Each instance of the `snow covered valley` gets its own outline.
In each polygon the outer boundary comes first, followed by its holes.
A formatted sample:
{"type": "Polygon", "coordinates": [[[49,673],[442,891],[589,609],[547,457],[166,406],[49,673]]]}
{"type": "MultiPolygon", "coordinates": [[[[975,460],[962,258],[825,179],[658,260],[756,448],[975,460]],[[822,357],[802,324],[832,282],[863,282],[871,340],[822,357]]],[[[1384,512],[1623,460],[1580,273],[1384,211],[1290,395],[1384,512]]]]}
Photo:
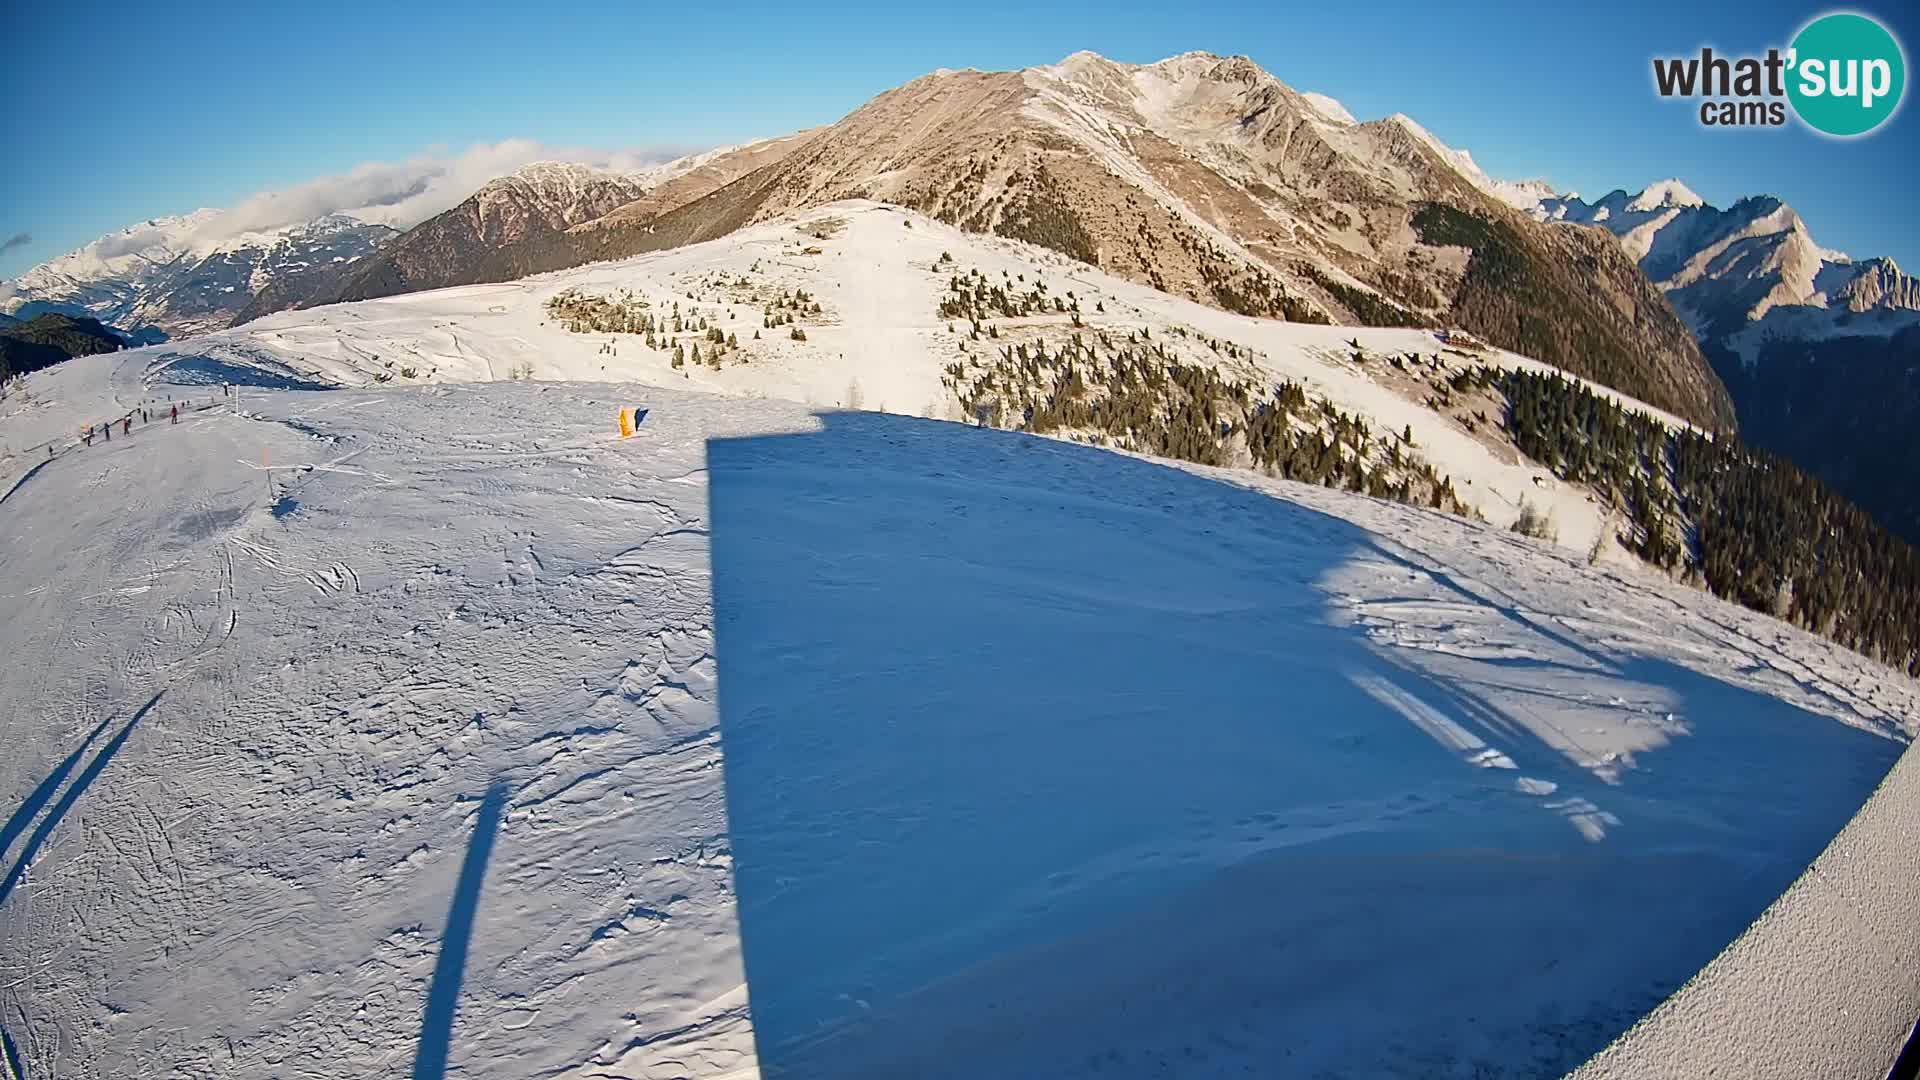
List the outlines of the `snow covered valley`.
{"type": "Polygon", "coordinates": [[[1793,882],[1862,803],[1916,732],[1914,684],[1842,648],[1657,576],[1456,516],[1310,486],[936,420],[630,383],[512,381],[278,390],[290,368],[231,344],[89,356],[29,378],[31,400],[0,417],[17,459],[0,478],[0,814],[0,1028],[14,1076],[936,1077],[1543,1076],[1574,1069],[1697,972],[1793,882]],[[158,419],[82,448],[67,433],[146,400],[158,419]],[[237,406],[204,381],[252,372],[237,406]],[[624,406],[649,410],[632,439],[613,431],[624,406]]]}

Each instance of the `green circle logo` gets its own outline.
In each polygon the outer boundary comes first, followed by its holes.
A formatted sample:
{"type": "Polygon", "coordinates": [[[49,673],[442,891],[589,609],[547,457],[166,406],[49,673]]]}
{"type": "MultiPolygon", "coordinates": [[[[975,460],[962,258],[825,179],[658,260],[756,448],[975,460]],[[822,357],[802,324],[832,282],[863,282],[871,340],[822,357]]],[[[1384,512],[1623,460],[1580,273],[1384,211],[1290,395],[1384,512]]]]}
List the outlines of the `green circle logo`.
{"type": "Polygon", "coordinates": [[[1813,129],[1833,136],[1850,137],[1867,133],[1884,123],[1896,111],[1904,93],[1905,59],[1899,44],[1890,32],[1874,19],[1854,13],[1837,13],[1816,18],[1793,39],[1788,96],[1797,115],[1813,129]]]}

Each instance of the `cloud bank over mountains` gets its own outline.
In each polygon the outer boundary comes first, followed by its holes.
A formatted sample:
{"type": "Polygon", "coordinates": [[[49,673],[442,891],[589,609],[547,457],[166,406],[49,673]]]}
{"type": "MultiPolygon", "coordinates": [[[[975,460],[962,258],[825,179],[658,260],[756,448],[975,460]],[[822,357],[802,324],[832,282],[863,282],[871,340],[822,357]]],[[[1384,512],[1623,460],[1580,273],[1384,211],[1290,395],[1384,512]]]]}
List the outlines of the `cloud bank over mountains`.
{"type": "Polygon", "coordinates": [[[638,171],[696,151],[686,147],[653,147],[622,151],[559,148],[524,139],[511,139],[491,144],[476,144],[455,155],[437,149],[399,163],[369,162],[341,174],[323,176],[286,190],[260,193],[219,214],[199,233],[204,237],[226,237],[314,220],[331,213],[345,213],[367,221],[404,229],[452,207],[488,181],[536,161],[551,160],[578,162],[616,171],[638,171]]]}
{"type": "MultiPolygon", "coordinates": [[[[619,171],[640,171],[706,148],[666,145],[617,150],[553,146],[527,139],[509,139],[498,142],[475,144],[456,152],[440,146],[399,162],[366,162],[342,173],[318,177],[284,190],[260,192],[227,209],[198,211],[190,216],[190,232],[182,239],[178,223],[151,222],[102,238],[91,245],[93,255],[104,260],[147,250],[159,243],[184,240],[187,250],[211,250],[248,233],[264,233],[342,213],[367,222],[406,229],[459,203],[488,181],[540,160],[576,162],[619,171]]],[[[32,242],[24,231],[0,243],[0,253],[32,242]]]]}

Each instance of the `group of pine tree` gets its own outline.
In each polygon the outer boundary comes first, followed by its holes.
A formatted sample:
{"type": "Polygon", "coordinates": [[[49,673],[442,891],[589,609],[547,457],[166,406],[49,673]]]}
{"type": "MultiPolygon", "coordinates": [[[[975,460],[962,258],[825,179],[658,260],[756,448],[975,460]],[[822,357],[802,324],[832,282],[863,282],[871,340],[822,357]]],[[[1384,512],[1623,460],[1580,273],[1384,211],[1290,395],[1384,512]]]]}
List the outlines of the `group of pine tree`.
{"type": "MultiPolygon", "coordinates": [[[[1852,503],[1785,459],[1744,445],[1735,436],[1674,429],[1562,375],[1471,365],[1447,374],[1443,391],[1494,393],[1506,403],[1500,422],[1520,450],[1569,483],[1588,486],[1612,513],[1606,543],[1617,543],[1646,562],[1724,598],[1788,621],[1905,672],[1920,676],[1920,554],[1852,503]]],[[[1083,337],[1078,297],[1050,295],[1044,282],[1006,275],[998,282],[974,271],[952,275],[940,315],[972,321],[967,340],[1000,339],[989,319],[1066,313],[1075,332],[1051,350],[1045,340],[991,345],[947,369],[945,381],[967,413],[984,424],[1041,432],[1100,433],[1125,448],[1208,465],[1250,464],[1274,475],[1458,513],[1470,512],[1450,484],[1416,453],[1410,433],[1382,433],[1287,381],[1269,388],[1223,375],[1214,364],[1187,362],[1143,328],[1115,341],[1101,330],[1083,337]]],[[[573,331],[641,334],[650,347],[671,348],[673,366],[719,362],[739,342],[697,313],[655,313],[645,301],[566,292],[549,302],[549,311],[573,331]]],[[[803,291],[783,292],[766,303],[762,328],[788,327],[791,338],[805,340],[795,316],[819,315],[820,305],[803,291]]],[[[1205,344],[1232,357],[1239,347],[1216,341],[1205,344]]]]}
{"type": "MultiPolygon", "coordinates": [[[[666,312],[656,312],[653,303],[626,290],[608,298],[570,287],[547,300],[545,307],[551,316],[572,333],[630,334],[640,337],[647,348],[668,351],[673,368],[705,364],[718,371],[724,357],[741,349],[737,334],[724,331],[697,308],[683,313],[677,299],[666,312]]],[[[795,318],[820,316],[823,310],[816,299],[802,289],[782,290],[764,301],[762,328],[786,327],[791,340],[806,341],[806,334],[795,318]]],[[[752,335],[757,341],[761,334],[756,329],[752,335]]],[[[747,286],[744,277],[738,285],[747,286]]]]}
{"type": "MultiPolygon", "coordinates": [[[[1410,433],[1374,432],[1365,420],[1342,411],[1324,399],[1311,399],[1301,385],[1284,381],[1271,388],[1225,375],[1216,365],[1183,361],[1174,348],[1141,329],[1120,340],[1097,330],[1089,336],[1076,332],[1051,351],[1045,340],[1014,342],[976,359],[949,364],[943,380],[967,413],[984,425],[1040,432],[1098,433],[1126,449],[1213,466],[1249,465],[1273,475],[1459,513],[1468,512],[1449,479],[1437,473],[1415,450],[1410,433]]],[[[1228,358],[1246,359],[1246,351],[1232,342],[1202,339],[1201,344],[1228,358]]]]}
{"type": "Polygon", "coordinates": [[[0,321],[0,381],[48,367],[74,357],[118,350],[125,344],[117,335],[95,319],[48,312],[30,319],[0,321]]]}
{"type": "Polygon", "coordinates": [[[1692,429],[1677,431],[1557,373],[1474,369],[1465,376],[1498,387],[1508,400],[1506,425],[1520,450],[1568,481],[1589,485],[1620,514],[1625,524],[1618,541],[1642,558],[1736,603],[1783,619],[1912,675],[1920,675],[1920,553],[1845,498],[1785,459],[1744,445],[1732,435],[1710,436],[1692,429]]]}
{"type": "MultiPolygon", "coordinates": [[[[1498,421],[1520,450],[1569,483],[1587,486],[1611,513],[1601,545],[1616,544],[1650,564],[1725,599],[1783,619],[1912,675],[1920,675],[1920,554],[1850,502],[1783,458],[1749,448],[1732,436],[1675,429],[1563,375],[1471,365],[1434,376],[1446,394],[1484,394],[1505,405],[1498,421]]],[[[1410,433],[1382,433],[1285,379],[1270,388],[1226,375],[1214,364],[1190,362],[1143,328],[1118,340],[1101,331],[1076,332],[1053,348],[1044,340],[995,343],[946,368],[945,381],[969,416],[984,424],[1041,433],[1099,434],[1128,449],[1213,466],[1247,464],[1273,475],[1457,513],[1471,513],[1447,479],[1420,458],[1410,433]]],[[[944,314],[973,318],[1043,309],[1039,290],[1010,290],[970,275],[955,279],[944,314]]],[[[1203,339],[1200,344],[1245,359],[1237,345],[1203,339]]],[[[1535,514],[1534,535],[1554,527],[1535,514]]]]}

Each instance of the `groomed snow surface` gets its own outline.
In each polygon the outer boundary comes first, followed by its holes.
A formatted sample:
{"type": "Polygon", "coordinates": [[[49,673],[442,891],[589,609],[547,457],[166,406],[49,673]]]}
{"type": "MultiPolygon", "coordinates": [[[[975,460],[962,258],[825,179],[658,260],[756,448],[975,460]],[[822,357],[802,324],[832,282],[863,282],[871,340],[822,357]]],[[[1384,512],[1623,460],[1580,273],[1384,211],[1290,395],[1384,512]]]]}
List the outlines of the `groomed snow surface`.
{"type": "MultiPolygon", "coordinates": [[[[1914,735],[1915,686],[1839,647],[1656,577],[1458,518],[1336,492],[923,418],[846,411],[643,371],[658,383],[353,384],[346,359],[302,360],[286,316],[273,349],[238,337],[73,360],[0,405],[0,435],[18,456],[0,471],[0,876],[0,1031],[14,1076],[931,1077],[1537,1077],[1575,1068],[1694,975],[1788,887],[1859,807],[1914,735]],[[190,410],[82,449],[76,427],[171,395],[190,410]],[[613,433],[621,406],[649,409],[633,439],[613,433]],[[206,382],[249,379],[237,405],[206,382]],[[282,390],[289,376],[347,387],[282,390]]],[[[1872,1076],[1884,1049],[1854,1044],[1826,1076],[1872,1076]]],[[[795,385],[845,383],[794,358],[795,385]]],[[[322,309],[337,323],[395,306],[322,309]]]]}

